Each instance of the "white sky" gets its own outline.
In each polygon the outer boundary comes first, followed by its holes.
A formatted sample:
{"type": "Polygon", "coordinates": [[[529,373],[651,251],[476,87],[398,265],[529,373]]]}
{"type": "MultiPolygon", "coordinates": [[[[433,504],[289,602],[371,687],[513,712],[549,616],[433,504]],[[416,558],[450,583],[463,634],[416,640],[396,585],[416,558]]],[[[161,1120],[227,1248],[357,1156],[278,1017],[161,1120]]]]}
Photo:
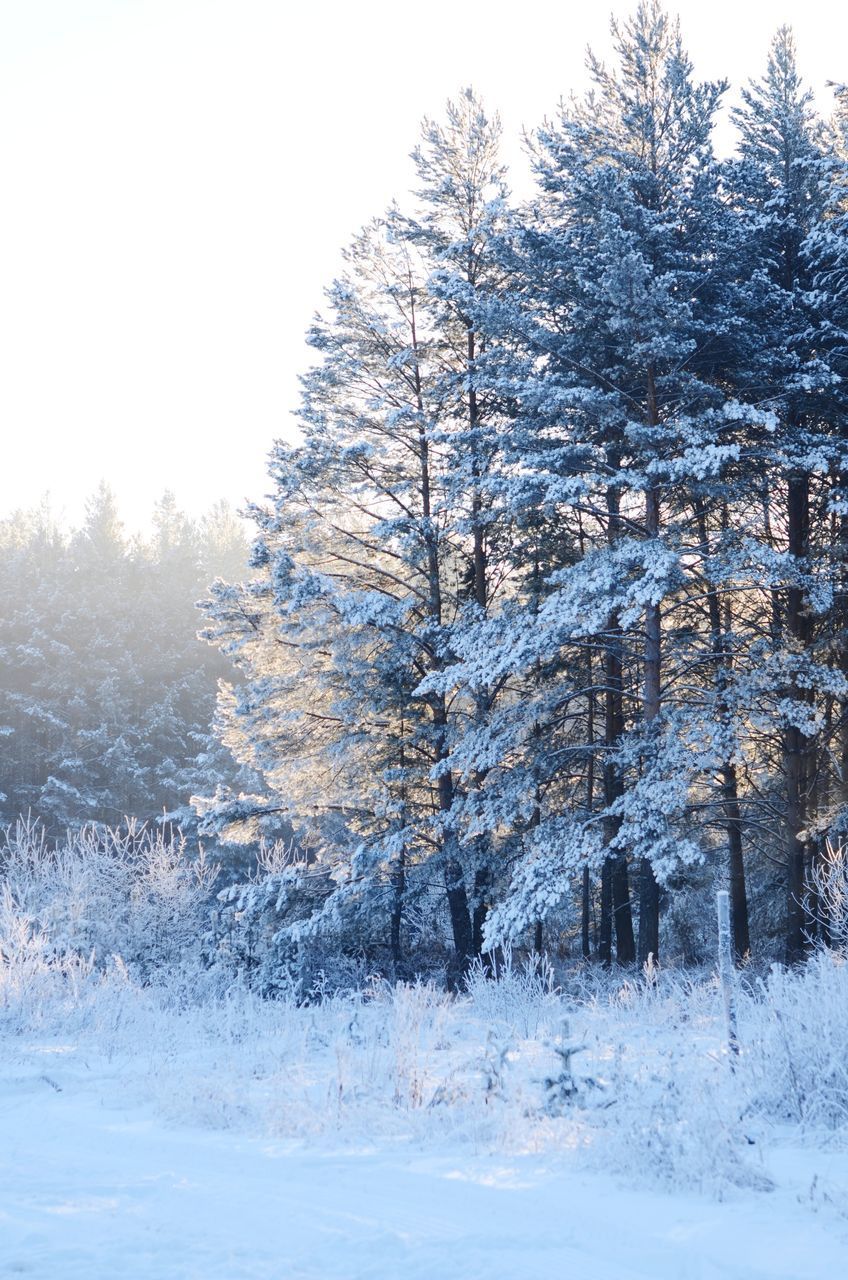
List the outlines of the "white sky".
{"type": "MultiPolygon", "coordinates": [[[[113,486],[130,525],[141,524],[155,497],[170,486],[183,506],[197,512],[223,496],[238,504],[267,490],[264,461],[273,438],[290,433],[299,373],[310,360],[302,336],[337,265],[337,251],[358,227],[407,186],[420,117],[440,113],[445,98],[471,82],[503,116],[511,162],[522,165],[518,135],[553,109],[560,96],[582,86],[584,46],[606,51],[608,13],[629,14],[636,3],[523,0],[464,3],[459,0],[297,0],[292,9],[277,0],[0,0],[0,421],[4,460],[0,515],[50,492],[55,506],[73,518],[102,477],[113,486]]],[[[742,81],[763,71],[769,38],[782,21],[794,26],[804,75],[827,109],[826,79],[848,80],[848,7],[828,0],[679,0],[684,37],[700,76],[742,81]]]]}

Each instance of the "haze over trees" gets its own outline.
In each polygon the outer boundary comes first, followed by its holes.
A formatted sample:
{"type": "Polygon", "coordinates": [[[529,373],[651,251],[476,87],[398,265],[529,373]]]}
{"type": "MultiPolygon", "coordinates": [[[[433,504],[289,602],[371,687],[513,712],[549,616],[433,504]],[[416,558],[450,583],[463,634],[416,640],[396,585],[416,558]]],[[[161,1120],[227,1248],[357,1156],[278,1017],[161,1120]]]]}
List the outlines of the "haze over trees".
{"type": "Polygon", "coordinates": [[[69,531],[59,526],[48,508],[19,512],[0,522],[0,734],[0,820],[5,827],[21,816],[39,818],[53,837],[87,823],[118,825],[126,815],[154,823],[167,813],[189,826],[193,815],[187,800],[193,790],[237,780],[240,770],[211,736],[218,680],[233,674],[229,664],[197,640],[196,602],[214,576],[240,573],[248,547],[242,523],[221,503],[196,522],[184,516],[168,493],[154,505],[149,537],[127,537],[110,491],[102,485],[89,500],[81,528],[69,531]]]}

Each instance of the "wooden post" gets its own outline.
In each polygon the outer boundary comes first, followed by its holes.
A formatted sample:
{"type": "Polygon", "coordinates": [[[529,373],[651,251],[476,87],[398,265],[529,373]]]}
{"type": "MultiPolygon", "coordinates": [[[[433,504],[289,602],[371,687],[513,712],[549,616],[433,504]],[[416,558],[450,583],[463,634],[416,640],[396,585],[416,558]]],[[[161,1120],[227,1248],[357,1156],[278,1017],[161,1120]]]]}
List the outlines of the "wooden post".
{"type": "Polygon", "coordinates": [[[730,897],[727,890],[719,890],[717,894],[719,974],[721,983],[725,1014],[728,1050],[733,1055],[739,1055],[735,996],[733,983],[734,967],[730,921],[730,897]]]}

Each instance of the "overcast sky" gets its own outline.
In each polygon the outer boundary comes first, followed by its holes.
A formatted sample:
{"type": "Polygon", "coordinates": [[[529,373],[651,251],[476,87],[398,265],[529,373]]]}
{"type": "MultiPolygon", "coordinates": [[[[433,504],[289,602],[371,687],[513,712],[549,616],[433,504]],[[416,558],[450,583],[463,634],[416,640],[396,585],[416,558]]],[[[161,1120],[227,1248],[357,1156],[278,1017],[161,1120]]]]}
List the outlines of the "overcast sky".
{"type": "MultiPolygon", "coordinates": [[[[46,490],[71,519],[102,477],[113,486],[130,524],[139,524],[161,490],[172,487],[182,505],[197,512],[223,496],[237,504],[266,492],[264,459],[274,437],[291,433],[298,375],[309,359],[302,335],[351,233],[407,186],[420,116],[438,114],[446,97],[471,83],[504,118],[510,163],[521,168],[520,132],[553,110],[560,96],[582,86],[585,47],[608,49],[608,13],[630,13],[633,4],[529,0],[464,4],[451,0],[316,0],[288,5],[278,0],[0,0],[0,414],[4,464],[0,514],[36,502],[46,490]]],[[[769,38],[782,21],[795,27],[803,71],[828,110],[827,79],[848,79],[848,6],[822,1],[683,0],[675,7],[699,75],[741,82],[763,71],[769,38]]]]}

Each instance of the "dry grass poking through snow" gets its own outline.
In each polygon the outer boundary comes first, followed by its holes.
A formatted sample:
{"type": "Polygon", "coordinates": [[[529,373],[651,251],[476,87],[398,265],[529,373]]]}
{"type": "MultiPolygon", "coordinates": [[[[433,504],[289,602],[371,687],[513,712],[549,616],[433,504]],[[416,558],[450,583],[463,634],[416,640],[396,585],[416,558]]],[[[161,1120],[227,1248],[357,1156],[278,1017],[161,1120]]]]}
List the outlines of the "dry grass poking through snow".
{"type": "Polygon", "coordinates": [[[120,1075],[126,1098],[153,1105],[168,1122],[237,1129],[318,1144],[402,1139],[425,1145],[450,1140],[478,1151],[570,1151],[582,1167],[617,1171],[627,1181],[693,1188],[721,1195],[734,1186],[769,1187],[763,1155],[775,1133],[791,1129],[799,1140],[842,1144],[848,1134],[848,967],[838,955],[822,954],[796,973],[775,970],[767,981],[739,987],[741,1055],[735,1062],[724,1051],[720,996],[714,979],[661,972],[647,978],[566,979],[558,990],[548,965],[507,965],[496,983],[473,970],[464,996],[451,997],[431,984],[371,984],[365,991],[329,996],[306,1006],[290,1000],[265,1001],[236,984],[224,986],[197,970],[172,970],[166,979],[141,985],[117,958],[101,969],[71,953],[60,954],[6,892],[0,910],[0,1026],[9,1054],[20,1056],[32,1042],[71,1044],[78,1060],[97,1057],[120,1075]]]}

